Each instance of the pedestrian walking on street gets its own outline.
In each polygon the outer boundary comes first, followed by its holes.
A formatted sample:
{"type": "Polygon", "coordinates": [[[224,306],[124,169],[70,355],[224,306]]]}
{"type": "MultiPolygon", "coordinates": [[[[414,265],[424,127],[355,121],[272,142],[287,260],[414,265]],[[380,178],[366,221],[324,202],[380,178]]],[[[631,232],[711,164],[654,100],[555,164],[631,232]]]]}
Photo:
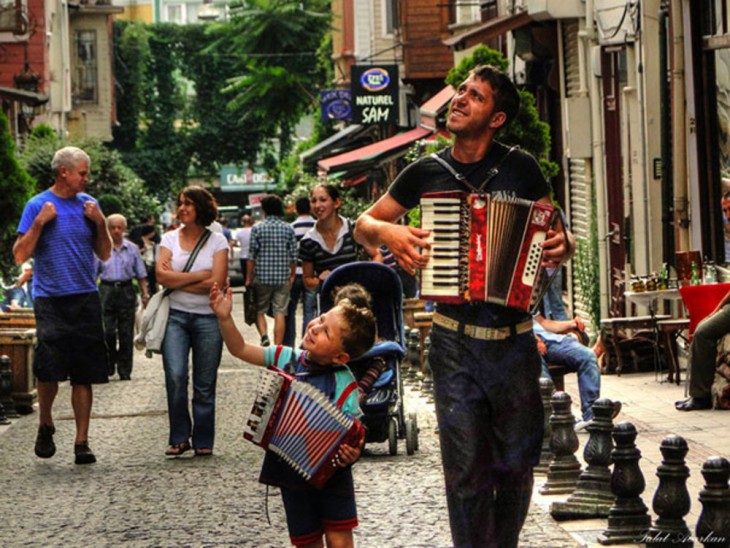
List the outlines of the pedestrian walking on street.
{"type": "MultiPolygon", "coordinates": [[[[283,344],[287,346],[295,346],[296,334],[296,313],[298,302],[302,301],[303,315],[301,334],[302,338],[307,326],[316,313],[316,293],[305,287],[303,282],[301,261],[299,258],[296,269],[296,276],[292,286],[286,318],[286,325],[283,344]]],[[[295,234],[298,246],[302,238],[315,225],[315,219],[310,213],[310,202],[308,197],[300,197],[295,203],[297,217],[291,224],[295,234]]]]}
{"type": "MultiPolygon", "coordinates": [[[[333,184],[317,184],[310,192],[311,210],[317,220],[315,224],[302,238],[299,245],[299,257],[302,263],[302,275],[305,286],[312,291],[319,292],[320,285],[336,267],[359,260],[361,247],[354,239],[352,231],[353,225],[352,221],[340,215],[341,201],[339,191],[333,184]]],[[[377,256],[377,245],[367,252],[372,257],[377,256]]]]}
{"type": "Polygon", "coordinates": [[[74,451],[76,464],[89,464],[97,460],[88,443],[89,426],[93,396],[92,384],[108,383],[107,351],[104,340],[100,299],[96,283],[94,255],[104,262],[110,257],[112,244],[104,216],[96,200],[84,192],[90,169],[90,160],[85,151],[75,147],[64,147],[54,154],[51,164],[55,179],[49,189],[31,198],[25,206],[17,231],[19,235],[13,247],[14,259],[19,265],[34,256],[33,287],[37,342],[33,363],[39,406],[39,427],[34,451],[39,458],[50,458],[55,454],[56,448],[53,437],[55,429],[51,410],[58,391],[58,382],[70,379],[72,404],[76,428],[74,451]]]}
{"type": "Polygon", "coordinates": [[[137,245],[123,237],[127,227],[126,218],[120,214],[112,214],[107,219],[107,224],[113,243],[111,257],[105,262],[99,261],[100,297],[102,306],[104,330],[109,359],[109,377],[113,376],[116,370],[121,380],[131,380],[133,361],[133,347],[134,325],[137,297],[133,284],[133,279],[137,279],[141,292],[141,299],[144,307],[150,299],[147,277],[147,270],[137,245]]]}
{"type": "MultiPolygon", "coordinates": [[[[472,302],[463,304],[438,304],[431,336],[430,364],[433,374],[436,407],[452,538],[455,546],[516,546],[527,514],[533,486],[533,467],[538,464],[543,434],[543,413],[539,390],[540,362],[529,313],[487,302],[472,302]]],[[[494,67],[482,66],[473,69],[454,95],[447,118],[447,127],[455,136],[454,146],[416,161],[401,172],[386,194],[357,219],[356,234],[358,241],[369,246],[387,245],[403,269],[411,273],[428,265],[428,231],[396,223],[411,209],[418,206],[422,193],[453,190],[488,193],[550,203],[550,188],[533,156],[495,141],[495,133],[510,122],[519,110],[520,94],[506,75],[494,67]]],[[[565,239],[565,233],[550,230],[543,245],[545,266],[553,267],[574,248],[565,239]]]]}
{"type": "Polygon", "coordinates": [[[215,409],[217,374],[222,352],[222,340],[216,318],[208,303],[208,294],[214,283],[222,284],[227,279],[228,243],[224,235],[205,228],[214,221],[217,215],[216,202],[209,191],[199,186],[188,186],[182,190],[177,199],[177,217],[184,226],[164,234],[161,241],[156,270],[157,281],[164,287],[175,290],[169,295],[170,311],[162,348],[163,363],[165,374],[170,429],[169,446],[164,454],[177,457],[194,447],[197,456],[212,456],[215,434],[215,409]],[[192,421],[188,403],[189,358],[192,350],[192,421]],[[189,270],[184,272],[186,264],[199,241],[204,242],[189,270]]]}
{"type": "Polygon", "coordinates": [[[294,229],[283,220],[284,211],[281,199],[274,195],[268,195],[261,200],[261,207],[266,219],[252,227],[246,278],[246,287],[253,287],[257,308],[256,326],[260,336],[262,347],[270,344],[267,332],[267,323],[265,315],[271,308],[274,318],[274,329],[273,334],[274,344],[281,344],[284,338],[286,315],[295,274],[297,255],[297,244],[294,229]]]}
{"type": "MultiPolygon", "coordinates": [[[[309,383],[323,392],[345,413],[356,418],[361,415],[358,399],[357,383],[346,364],[369,350],[374,343],[376,327],[375,318],[369,309],[359,308],[349,303],[341,303],[309,324],[300,349],[282,346],[263,347],[245,342],[231,318],[232,294],[230,286],[221,290],[215,285],[210,295],[211,306],[217,315],[225,344],[230,353],[248,363],[267,367],[272,366],[285,370],[303,382],[309,383]]],[[[359,458],[364,442],[364,436],[358,446],[341,445],[335,459],[339,469],[327,482],[322,489],[313,488],[281,458],[271,451],[266,452],[259,482],[280,488],[291,541],[295,546],[323,546],[323,534],[327,545],[345,548],[354,546],[352,531],[358,524],[351,465],[359,458]]]]}

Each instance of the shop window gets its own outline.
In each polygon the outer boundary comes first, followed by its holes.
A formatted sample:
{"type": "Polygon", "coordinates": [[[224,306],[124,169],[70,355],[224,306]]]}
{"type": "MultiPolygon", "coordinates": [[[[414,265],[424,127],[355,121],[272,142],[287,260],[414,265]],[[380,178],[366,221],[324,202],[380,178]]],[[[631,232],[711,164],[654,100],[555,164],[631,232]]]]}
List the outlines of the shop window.
{"type": "Polygon", "coordinates": [[[76,51],[75,68],[73,86],[73,101],[75,105],[89,103],[98,103],[98,61],[97,40],[96,31],[92,30],[77,30],[75,35],[76,51]]]}

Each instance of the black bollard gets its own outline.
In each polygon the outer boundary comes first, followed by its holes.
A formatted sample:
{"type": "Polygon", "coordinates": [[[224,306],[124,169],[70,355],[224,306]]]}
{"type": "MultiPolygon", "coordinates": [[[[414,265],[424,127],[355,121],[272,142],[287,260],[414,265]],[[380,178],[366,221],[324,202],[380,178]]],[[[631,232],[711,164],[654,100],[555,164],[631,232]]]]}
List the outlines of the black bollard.
{"type": "Polygon", "coordinates": [[[730,476],[730,462],[724,457],[714,456],[706,460],[701,471],[706,484],[699,494],[699,500],[702,505],[702,511],[696,526],[695,533],[698,541],[706,547],[721,548],[730,547],[730,488],[727,483],[730,476]]]}
{"type": "Polygon", "coordinates": [[[407,357],[410,364],[410,372],[409,377],[412,379],[416,379],[420,377],[420,330],[417,328],[412,328],[409,334],[407,357]]]}
{"type": "Polygon", "coordinates": [[[574,427],[575,420],[571,411],[571,398],[566,392],[556,392],[551,399],[552,414],[549,419],[549,423],[552,430],[550,446],[554,456],[548,467],[547,479],[539,491],[542,495],[565,494],[572,493],[575,488],[581,469],[580,463],[575,456],[579,443],[574,427]]]}
{"type": "Polygon", "coordinates": [[[544,434],[542,444],[540,460],[538,464],[533,470],[534,474],[546,475],[548,470],[549,465],[553,457],[552,451],[550,447],[551,431],[549,420],[551,413],[551,407],[550,402],[555,389],[552,379],[545,377],[539,378],[540,386],[540,391],[544,414],[544,434]]]}
{"type": "Polygon", "coordinates": [[[4,407],[1,402],[0,404],[0,425],[7,425],[11,423],[11,421],[6,417],[4,407]]]}
{"type": "Polygon", "coordinates": [[[584,449],[584,459],[588,466],[580,475],[575,490],[565,502],[556,502],[550,505],[550,512],[553,518],[559,521],[575,519],[586,519],[602,517],[607,517],[615,499],[611,491],[611,472],[609,468],[613,446],[611,435],[613,429],[612,416],[614,404],[610,399],[598,399],[592,406],[594,418],[587,426],[590,437],[584,449]]]}
{"type": "Polygon", "coordinates": [[[5,414],[7,418],[17,418],[19,415],[16,410],[14,401],[12,397],[12,374],[10,358],[6,355],[2,355],[0,358],[0,404],[2,404],[5,410],[5,414]]]}
{"type": "Polygon", "coordinates": [[[616,499],[609,511],[607,529],[600,534],[597,539],[600,544],[605,545],[642,542],[651,524],[651,520],[647,509],[640,496],[646,485],[639,464],[641,453],[635,444],[637,432],[633,424],[626,422],[622,422],[614,427],[612,435],[616,446],[611,455],[614,466],[611,478],[611,490],[616,499]]]}
{"type": "Polygon", "coordinates": [[[690,474],[685,462],[685,458],[688,451],[687,443],[681,436],[671,435],[663,439],[660,448],[663,457],[662,462],[658,467],[656,473],[659,478],[659,483],[653,499],[652,506],[654,511],[658,516],[644,540],[647,545],[656,546],[688,547],[693,546],[689,530],[683,517],[689,512],[691,504],[687,486],[687,480],[690,474]]]}

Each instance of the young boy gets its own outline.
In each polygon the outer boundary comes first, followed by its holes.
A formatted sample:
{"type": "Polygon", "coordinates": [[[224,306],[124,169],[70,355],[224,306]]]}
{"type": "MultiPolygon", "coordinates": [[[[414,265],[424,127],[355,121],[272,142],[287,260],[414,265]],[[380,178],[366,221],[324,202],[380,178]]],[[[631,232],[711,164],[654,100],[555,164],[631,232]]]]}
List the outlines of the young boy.
{"type": "MultiPolygon", "coordinates": [[[[210,291],[210,305],[218,318],[221,332],[227,349],[235,356],[249,363],[265,366],[275,365],[323,391],[334,402],[338,402],[346,391],[350,391],[340,409],[353,417],[359,417],[358,391],[354,390],[355,380],[346,363],[366,352],[374,343],[376,326],[371,310],[356,307],[345,299],[308,324],[300,349],[280,346],[263,347],[245,342],[231,318],[232,296],[230,287],[221,290],[215,284],[210,291]]],[[[337,459],[339,468],[321,490],[311,487],[288,465],[272,452],[266,452],[259,481],[265,484],[280,487],[291,541],[296,546],[321,547],[323,534],[328,546],[354,547],[352,530],[358,525],[352,476],[350,465],[359,458],[364,439],[355,447],[343,444],[338,451],[337,459]]]]}

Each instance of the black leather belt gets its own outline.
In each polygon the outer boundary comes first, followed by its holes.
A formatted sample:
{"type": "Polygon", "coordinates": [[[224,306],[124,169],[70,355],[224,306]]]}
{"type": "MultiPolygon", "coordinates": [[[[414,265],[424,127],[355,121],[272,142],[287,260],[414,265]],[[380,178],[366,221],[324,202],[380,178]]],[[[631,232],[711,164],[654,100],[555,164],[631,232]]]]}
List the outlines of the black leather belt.
{"type": "Polygon", "coordinates": [[[433,324],[453,331],[462,332],[467,336],[471,338],[485,340],[503,340],[516,335],[526,333],[532,330],[532,320],[527,320],[513,326],[499,327],[484,327],[464,324],[436,312],[432,318],[433,324]]]}
{"type": "Polygon", "coordinates": [[[132,284],[132,280],[120,281],[109,281],[101,280],[101,284],[117,288],[129,286],[133,285],[132,284]]]}

